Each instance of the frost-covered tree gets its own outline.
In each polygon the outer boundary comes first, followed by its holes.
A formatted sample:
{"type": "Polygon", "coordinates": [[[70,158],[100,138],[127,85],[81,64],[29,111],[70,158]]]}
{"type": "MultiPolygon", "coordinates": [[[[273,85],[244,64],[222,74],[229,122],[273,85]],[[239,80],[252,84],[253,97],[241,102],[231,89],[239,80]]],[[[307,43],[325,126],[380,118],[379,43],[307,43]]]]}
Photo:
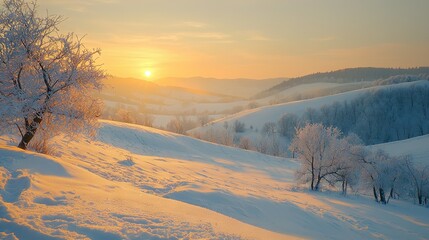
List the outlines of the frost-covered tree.
{"type": "Polygon", "coordinates": [[[348,188],[356,187],[359,183],[361,170],[360,157],[365,150],[365,146],[362,145],[362,142],[358,136],[354,134],[351,134],[346,137],[342,139],[338,142],[341,147],[337,148],[341,150],[338,163],[339,165],[338,171],[333,175],[333,180],[341,183],[341,189],[343,195],[347,195],[348,188]]]}
{"type": "Polygon", "coordinates": [[[139,123],[145,126],[152,127],[153,127],[153,125],[155,118],[152,114],[147,113],[143,113],[140,119],[141,119],[139,123]]]}
{"type": "Polygon", "coordinates": [[[337,128],[329,127],[325,127],[321,124],[308,124],[301,128],[297,129],[296,135],[290,146],[290,150],[296,152],[298,157],[301,161],[301,168],[296,172],[297,178],[306,183],[309,182],[311,190],[318,191],[323,180],[331,184],[331,178],[347,166],[342,161],[346,146],[340,137],[341,133],[337,128]]]}
{"type": "Polygon", "coordinates": [[[413,190],[412,191],[417,199],[417,200],[420,205],[424,204],[425,200],[425,198],[429,198],[429,165],[423,166],[425,165],[420,165],[413,162],[412,162],[411,158],[407,158],[405,162],[405,167],[409,177],[410,177],[410,186],[411,184],[413,190]]]}
{"type": "Polygon", "coordinates": [[[117,110],[115,114],[115,120],[127,123],[136,123],[136,117],[135,113],[126,109],[125,106],[121,105],[117,108],[117,110]]]}
{"type": "Polygon", "coordinates": [[[286,113],[286,114],[282,116],[280,120],[278,121],[278,125],[279,133],[284,136],[290,139],[292,139],[295,133],[295,128],[299,126],[299,119],[297,115],[292,113],[286,113]]]}
{"type": "Polygon", "coordinates": [[[100,102],[92,96],[92,92],[101,88],[100,80],[106,76],[95,61],[100,50],[89,50],[83,45],[82,40],[72,33],[61,34],[57,26],[63,21],[63,17],[53,15],[39,16],[37,12],[37,5],[33,3],[28,3],[23,0],[4,0],[0,12],[0,105],[1,129],[10,129],[13,125],[21,134],[20,148],[26,149],[28,144],[38,131],[50,135],[54,134],[58,131],[65,131],[69,134],[86,132],[91,133],[96,125],[96,117],[101,114],[100,102]]]}
{"type": "Polygon", "coordinates": [[[198,121],[200,125],[200,126],[204,126],[211,121],[210,120],[210,119],[208,114],[202,114],[198,116],[198,121]]]}
{"type": "Polygon", "coordinates": [[[390,198],[393,197],[394,192],[396,187],[402,182],[405,175],[403,165],[404,167],[407,157],[405,156],[391,156],[382,150],[378,150],[373,152],[369,151],[364,158],[361,159],[364,164],[361,166],[363,167],[362,176],[363,180],[365,180],[366,184],[372,187],[373,194],[376,201],[384,204],[388,203],[390,198]]]}
{"type": "Polygon", "coordinates": [[[238,145],[239,148],[247,150],[251,150],[253,149],[253,145],[251,140],[247,137],[241,137],[238,145]]]}
{"type": "Polygon", "coordinates": [[[429,84],[423,81],[412,84],[400,86],[392,86],[368,91],[360,96],[351,100],[329,104],[316,109],[308,108],[300,117],[296,117],[292,114],[288,113],[281,118],[278,123],[279,131],[282,135],[290,138],[292,130],[304,123],[320,123],[326,126],[334,126],[340,129],[344,134],[355,133],[368,145],[401,140],[423,135],[429,133],[429,84]]]}
{"type": "Polygon", "coordinates": [[[234,125],[233,127],[235,132],[238,133],[242,133],[244,132],[246,128],[245,127],[245,123],[237,120],[235,122],[234,120],[234,125]]]}
{"type": "Polygon", "coordinates": [[[264,135],[270,137],[270,136],[274,136],[277,132],[277,128],[276,123],[272,122],[268,122],[264,124],[262,129],[261,132],[264,135]]]}

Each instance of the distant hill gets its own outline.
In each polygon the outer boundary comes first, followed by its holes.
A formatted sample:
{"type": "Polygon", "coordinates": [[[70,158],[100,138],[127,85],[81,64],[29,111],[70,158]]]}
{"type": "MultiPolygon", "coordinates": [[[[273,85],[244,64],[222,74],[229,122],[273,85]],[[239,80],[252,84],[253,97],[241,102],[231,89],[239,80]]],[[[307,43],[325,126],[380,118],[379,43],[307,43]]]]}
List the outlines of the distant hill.
{"type": "Polygon", "coordinates": [[[104,80],[105,87],[101,93],[101,96],[103,100],[111,101],[126,104],[135,104],[139,105],[144,104],[146,105],[151,104],[161,105],[172,104],[173,101],[181,104],[185,102],[222,102],[234,100],[236,98],[225,95],[200,90],[188,89],[179,87],[161,86],[158,84],[138,79],[113,77],[104,80]]]}
{"type": "Polygon", "coordinates": [[[403,68],[378,68],[366,67],[364,68],[351,68],[321,73],[316,73],[283,81],[283,82],[259,93],[253,97],[257,99],[267,97],[297,86],[304,84],[322,83],[341,83],[339,84],[380,81],[396,76],[405,75],[421,76],[422,75],[429,76],[429,67],[422,67],[402,69],[403,68]]]}
{"type": "Polygon", "coordinates": [[[157,95],[164,96],[170,98],[176,98],[180,99],[185,96],[187,97],[191,96],[193,97],[197,96],[202,97],[215,97],[230,98],[225,94],[220,94],[208,91],[192,89],[184,87],[166,86],[161,86],[160,84],[139,79],[127,78],[112,77],[104,80],[105,87],[103,91],[113,93],[113,92],[122,94],[126,95],[130,97],[133,95],[157,95]]]}
{"type": "Polygon", "coordinates": [[[156,83],[165,86],[173,86],[205,91],[228,95],[233,96],[244,98],[248,98],[258,93],[263,90],[268,89],[288,79],[285,78],[278,78],[257,80],[253,79],[222,79],[199,77],[193,77],[191,78],[165,78],[157,80],[156,83]]]}
{"type": "MultiPolygon", "coordinates": [[[[142,124],[146,124],[144,120],[148,114],[154,117],[155,126],[164,126],[169,120],[178,116],[195,116],[203,114],[208,115],[207,109],[204,105],[220,105],[239,100],[238,98],[229,96],[222,94],[213,93],[202,90],[189,89],[178,87],[166,86],[162,86],[156,83],[146,81],[139,79],[113,77],[103,80],[105,86],[99,95],[104,103],[104,107],[103,118],[142,124]],[[130,116],[122,119],[125,115],[130,116]]],[[[216,108],[215,110],[221,112],[223,109],[216,108]]],[[[230,108],[229,105],[224,108],[230,108]]]]}
{"type": "MultiPolygon", "coordinates": [[[[265,141],[264,136],[271,132],[287,141],[295,134],[295,128],[308,123],[322,123],[327,126],[334,126],[339,128],[343,133],[347,134],[351,132],[356,134],[368,145],[405,139],[422,135],[429,133],[427,112],[429,99],[428,91],[429,87],[429,80],[411,82],[377,86],[316,98],[256,108],[243,111],[233,115],[218,119],[201,127],[192,130],[187,133],[203,139],[213,139],[212,135],[225,129],[236,134],[235,139],[245,137],[251,140],[257,146],[261,141],[265,141]],[[240,131],[235,129],[241,124],[240,131]],[[288,118],[282,118],[288,113],[288,118]]],[[[289,145],[285,141],[284,146],[289,145]]]]}

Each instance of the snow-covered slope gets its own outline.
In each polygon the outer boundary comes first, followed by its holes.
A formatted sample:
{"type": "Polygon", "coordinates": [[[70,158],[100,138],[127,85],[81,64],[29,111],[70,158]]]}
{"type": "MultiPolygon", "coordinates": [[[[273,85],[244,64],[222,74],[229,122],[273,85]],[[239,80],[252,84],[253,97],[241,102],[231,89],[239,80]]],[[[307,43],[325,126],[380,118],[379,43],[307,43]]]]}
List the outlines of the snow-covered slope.
{"type": "Polygon", "coordinates": [[[230,126],[236,121],[244,122],[248,129],[251,125],[253,129],[260,129],[268,122],[277,122],[285,113],[293,113],[299,116],[303,114],[308,108],[318,109],[325,105],[329,105],[338,102],[349,101],[363,95],[369,91],[373,91],[378,89],[407,87],[418,84],[429,84],[427,80],[418,81],[409,83],[403,83],[392,85],[371,87],[328,96],[313,98],[311,99],[286,103],[252,109],[240,112],[236,114],[219,119],[202,127],[191,130],[192,133],[208,131],[210,129],[222,128],[227,121],[230,126]]]}
{"type": "Polygon", "coordinates": [[[298,165],[293,160],[266,156],[261,154],[208,143],[183,136],[143,127],[113,122],[103,121],[96,140],[69,141],[61,137],[55,139],[54,150],[57,158],[22,151],[4,144],[0,145],[0,238],[16,236],[20,239],[161,239],[292,239],[296,238],[325,239],[423,239],[429,235],[429,210],[406,202],[394,201],[386,206],[382,206],[365,197],[353,196],[345,198],[335,193],[313,193],[297,190],[294,183],[293,172],[298,165]]]}
{"type": "Polygon", "coordinates": [[[429,134],[421,136],[404,140],[374,145],[370,148],[376,149],[380,149],[385,151],[392,155],[408,155],[412,156],[413,160],[417,163],[429,164],[429,134]]]}

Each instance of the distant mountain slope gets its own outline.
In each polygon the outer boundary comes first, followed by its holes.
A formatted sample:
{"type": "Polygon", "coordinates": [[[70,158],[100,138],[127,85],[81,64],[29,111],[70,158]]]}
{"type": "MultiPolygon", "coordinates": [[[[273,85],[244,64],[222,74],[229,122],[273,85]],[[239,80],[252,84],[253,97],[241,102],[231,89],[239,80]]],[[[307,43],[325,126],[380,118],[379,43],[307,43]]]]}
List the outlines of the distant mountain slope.
{"type": "Polygon", "coordinates": [[[223,98],[230,99],[234,99],[226,94],[221,94],[215,93],[208,91],[191,89],[183,87],[162,86],[156,83],[143,80],[139,79],[111,77],[104,80],[105,87],[102,93],[105,95],[114,95],[131,98],[143,98],[146,96],[152,96],[163,97],[167,99],[188,100],[193,99],[202,100],[207,99],[208,102],[215,101],[222,101],[223,98]]]}
{"type": "Polygon", "coordinates": [[[285,78],[263,79],[259,80],[251,79],[222,79],[199,77],[193,77],[191,78],[165,78],[157,80],[156,82],[161,85],[168,86],[174,86],[187,88],[213,92],[233,96],[244,98],[248,98],[254,95],[263,90],[268,89],[277,84],[285,80],[285,78]]]}
{"type": "Polygon", "coordinates": [[[254,98],[261,98],[276,94],[285,90],[302,84],[319,83],[323,82],[330,83],[347,83],[370,82],[378,80],[388,79],[388,78],[400,75],[422,75],[429,76],[429,67],[422,67],[405,69],[395,68],[375,68],[368,67],[364,68],[352,68],[322,73],[316,73],[300,77],[290,79],[283,82],[268,89],[256,94],[254,98]]]}
{"type": "MultiPolygon", "coordinates": [[[[169,116],[168,119],[173,119],[177,116],[192,115],[196,117],[208,111],[199,105],[210,105],[215,104],[220,105],[227,102],[237,101],[240,99],[223,94],[219,94],[201,90],[189,89],[180,87],[160,86],[159,84],[138,79],[122,78],[113,77],[104,80],[105,87],[99,95],[104,102],[104,107],[103,118],[125,121],[120,116],[122,112],[132,116],[133,122],[144,123],[144,115],[157,116],[157,121],[159,116],[169,116]]],[[[163,125],[154,123],[158,126],[163,125]]]]}

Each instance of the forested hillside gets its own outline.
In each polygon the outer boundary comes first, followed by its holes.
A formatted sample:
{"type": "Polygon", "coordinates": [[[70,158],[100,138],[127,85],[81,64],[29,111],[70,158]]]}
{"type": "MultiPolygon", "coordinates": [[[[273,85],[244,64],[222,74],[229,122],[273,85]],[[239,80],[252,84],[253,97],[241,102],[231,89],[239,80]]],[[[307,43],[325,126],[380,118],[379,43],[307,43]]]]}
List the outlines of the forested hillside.
{"type": "Polygon", "coordinates": [[[427,78],[429,75],[429,67],[423,67],[403,69],[399,68],[372,68],[369,67],[365,68],[352,68],[322,73],[316,73],[287,80],[271,88],[256,95],[255,98],[260,98],[269,96],[299,85],[303,84],[318,83],[322,82],[331,83],[345,83],[364,82],[381,81],[396,76],[417,76],[418,79],[427,78]]]}
{"type": "Polygon", "coordinates": [[[307,123],[321,123],[327,126],[333,126],[337,127],[345,134],[352,132],[356,134],[368,145],[401,140],[423,135],[429,133],[429,84],[418,84],[405,88],[383,88],[368,92],[350,101],[334,102],[333,104],[325,105],[319,109],[309,108],[300,118],[291,112],[281,118],[279,122],[279,130],[285,136],[291,136],[297,126],[307,123]]]}

